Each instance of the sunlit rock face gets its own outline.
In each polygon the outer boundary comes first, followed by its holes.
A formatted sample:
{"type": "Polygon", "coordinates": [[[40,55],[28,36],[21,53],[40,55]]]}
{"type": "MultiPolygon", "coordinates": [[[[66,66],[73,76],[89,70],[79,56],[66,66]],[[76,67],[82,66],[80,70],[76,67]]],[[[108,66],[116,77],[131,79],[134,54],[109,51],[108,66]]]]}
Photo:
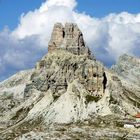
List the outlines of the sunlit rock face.
{"type": "MultiPolygon", "coordinates": [[[[48,53],[38,62],[33,70],[24,71],[17,74],[0,84],[0,135],[0,139],[26,139],[26,134],[33,138],[43,138],[47,137],[49,140],[57,137],[54,132],[62,126],[62,129],[66,128],[70,130],[69,133],[65,133],[65,139],[69,138],[71,139],[75,138],[71,135],[74,129],[86,133],[86,128],[93,131],[97,127],[100,132],[107,136],[108,139],[117,138],[121,139],[126,131],[120,131],[124,123],[124,119],[130,118],[140,111],[140,101],[139,72],[139,62],[129,56],[128,57],[122,57],[121,61],[111,70],[108,69],[95,59],[86,45],[82,33],[76,24],[70,23],[66,23],[64,27],[61,23],[55,23],[50,41],[48,45],[48,53]],[[112,131],[112,127],[120,127],[120,130],[112,131]],[[50,131],[52,131],[52,137],[48,136],[50,131]],[[104,131],[99,128],[108,128],[104,131]],[[83,126],[83,130],[78,130],[83,126]],[[136,61],[136,65],[132,63],[136,61]],[[78,122],[79,127],[76,128],[78,122]]],[[[59,133],[62,139],[64,135],[60,131],[59,133]]],[[[105,137],[99,134],[99,137],[103,139],[105,137]]],[[[75,132],[76,138],[80,136],[75,132]]],[[[92,132],[88,135],[92,138],[92,132]]],[[[133,133],[130,133],[134,139],[133,133]]],[[[89,136],[85,135],[87,139],[89,136]]]]}
{"type": "Polygon", "coordinates": [[[116,72],[123,78],[128,81],[137,85],[140,87],[140,58],[133,57],[126,54],[125,54],[121,56],[120,57],[116,65],[115,65],[111,68],[116,72]]]}
{"type": "Polygon", "coordinates": [[[34,75],[32,77],[33,84],[38,90],[45,91],[51,90],[55,96],[60,94],[60,95],[66,92],[68,87],[68,84],[71,83],[76,80],[81,84],[82,84],[86,91],[92,94],[96,93],[98,95],[102,96],[104,91],[105,86],[107,82],[103,83],[104,79],[106,76],[105,74],[103,65],[102,65],[94,59],[91,59],[91,54],[89,50],[85,45],[82,32],[80,30],[76,24],[68,23],[67,22],[64,29],[63,25],[60,23],[58,23],[54,25],[54,27],[53,31],[49,44],[48,53],[41,61],[37,63],[36,67],[36,71],[34,75]]]}
{"type": "MultiPolygon", "coordinates": [[[[117,73],[122,85],[123,89],[123,94],[119,95],[121,96],[123,101],[122,103],[124,107],[129,113],[133,110],[131,108],[133,105],[133,108],[137,108],[137,112],[140,112],[139,110],[140,108],[140,58],[139,58],[125,54],[121,56],[116,64],[117,65],[112,66],[112,70],[116,73],[117,73]],[[129,107],[125,104],[128,103],[130,104],[129,107]]],[[[133,113],[134,115],[137,113],[133,113]]]]}
{"type": "Polygon", "coordinates": [[[48,51],[50,52],[57,49],[61,49],[66,50],[74,54],[79,55],[83,54],[88,56],[91,57],[91,53],[89,49],[86,46],[84,41],[82,32],[80,30],[76,24],[70,23],[66,23],[64,28],[63,25],[60,23],[58,23],[54,25],[54,28],[52,34],[51,39],[48,46],[48,51]]]}

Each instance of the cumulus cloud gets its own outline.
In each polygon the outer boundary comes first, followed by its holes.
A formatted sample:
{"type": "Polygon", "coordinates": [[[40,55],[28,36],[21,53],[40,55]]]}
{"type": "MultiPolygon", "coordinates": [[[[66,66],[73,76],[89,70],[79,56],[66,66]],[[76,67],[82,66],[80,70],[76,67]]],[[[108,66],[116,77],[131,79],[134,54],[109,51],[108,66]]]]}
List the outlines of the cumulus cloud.
{"type": "Polygon", "coordinates": [[[41,45],[40,44],[39,37],[34,35],[34,36],[27,37],[23,39],[20,40],[11,36],[9,29],[5,28],[0,34],[0,80],[2,80],[15,73],[20,70],[23,70],[28,68],[32,68],[37,60],[41,58],[45,53],[43,53],[47,51],[47,47],[46,49],[41,45]]]}
{"type": "Polygon", "coordinates": [[[21,39],[26,37],[27,36],[36,35],[45,36],[48,41],[48,39],[51,33],[53,26],[56,22],[63,22],[61,23],[70,22],[74,22],[74,20],[73,11],[76,5],[77,4],[75,0],[48,0],[42,4],[40,8],[32,12],[33,11],[28,12],[26,15],[22,14],[19,25],[13,32],[14,37],[15,36],[17,36],[21,39]]]}
{"type": "Polygon", "coordinates": [[[67,22],[73,22],[78,24],[84,35],[85,41],[97,58],[109,66],[113,64],[121,54],[126,53],[133,55],[140,56],[140,14],[136,14],[136,15],[124,12],[117,14],[110,14],[103,18],[96,18],[91,16],[84,13],[81,13],[76,10],[76,6],[78,3],[74,0],[48,0],[42,4],[39,9],[35,9],[34,11],[30,11],[26,14],[21,14],[20,22],[17,28],[13,31],[4,30],[4,31],[0,33],[0,44],[1,50],[0,55],[0,66],[2,65],[3,69],[0,70],[1,75],[4,71],[6,73],[10,73],[12,69],[16,71],[23,68],[27,68],[32,66],[47,50],[47,45],[50,38],[51,33],[53,26],[56,22],[61,22],[64,24],[67,22]]]}
{"type": "Polygon", "coordinates": [[[57,7],[56,6],[66,7],[72,10],[76,7],[77,3],[75,0],[49,0],[44,3],[42,5],[39,10],[41,12],[45,12],[43,11],[49,10],[47,9],[53,6],[57,7]]]}

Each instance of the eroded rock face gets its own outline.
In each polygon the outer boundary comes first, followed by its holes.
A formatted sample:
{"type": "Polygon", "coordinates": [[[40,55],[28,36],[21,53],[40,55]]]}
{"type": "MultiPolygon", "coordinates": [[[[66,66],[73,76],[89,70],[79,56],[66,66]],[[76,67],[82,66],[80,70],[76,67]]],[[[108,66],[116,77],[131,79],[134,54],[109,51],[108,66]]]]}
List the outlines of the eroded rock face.
{"type": "Polygon", "coordinates": [[[54,28],[52,34],[51,39],[49,43],[48,52],[49,52],[53,51],[57,49],[61,49],[66,50],[72,53],[78,55],[82,55],[80,54],[86,55],[90,57],[92,57],[91,54],[90,50],[87,48],[84,41],[82,32],[80,30],[76,24],[70,23],[66,23],[64,28],[63,25],[60,23],[58,23],[54,25],[54,28]]]}
{"type": "MultiPolygon", "coordinates": [[[[42,93],[46,93],[51,94],[51,99],[53,99],[52,104],[50,108],[47,113],[43,113],[43,117],[48,119],[43,122],[47,123],[49,122],[66,123],[81,120],[87,117],[90,112],[95,112],[101,108],[99,104],[99,108],[96,108],[96,103],[104,96],[107,83],[107,77],[105,82],[106,73],[104,69],[103,65],[94,59],[92,60],[89,56],[85,55],[81,49],[81,54],[76,53],[77,46],[82,48],[82,47],[86,50],[86,46],[82,46],[85,44],[83,38],[80,38],[81,42],[77,43],[77,39],[80,35],[82,36],[81,32],[75,24],[66,24],[65,29],[65,34],[64,41],[61,41],[62,33],[62,29],[63,29],[61,24],[55,24],[53,32],[50,43],[54,39],[57,45],[56,49],[53,49],[36,64],[36,68],[34,72],[31,77],[31,83],[27,85],[25,89],[24,96],[26,100],[30,98],[33,94],[32,90],[35,89],[42,93]],[[73,46],[73,51],[68,50],[73,46]],[[62,45],[65,45],[64,48],[60,49],[62,45]],[[61,36],[59,40],[56,36],[61,36]],[[62,116],[66,113],[66,117],[62,116]],[[94,110],[91,110],[93,105],[94,110]],[[91,107],[87,107],[89,104],[91,107]],[[69,109],[66,107],[69,106],[69,109]],[[66,46],[68,47],[66,50],[66,46]],[[62,106],[65,105],[65,107],[62,106]]],[[[32,115],[32,113],[29,114],[32,115]]]]}
{"type": "Polygon", "coordinates": [[[59,47],[60,47],[60,46],[62,43],[64,39],[64,36],[65,34],[63,25],[60,23],[58,23],[54,25],[54,27],[51,37],[51,39],[48,46],[48,52],[49,52],[53,51],[59,47]]]}
{"type": "MultiPolygon", "coordinates": [[[[121,83],[122,90],[123,92],[118,96],[121,96],[122,101],[120,100],[122,103],[123,109],[124,107],[127,111],[125,112],[133,112],[134,116],[135,114],[136,113],[131,110],[133,110],[132,107],[136,109],[137,107],[137,112],[140,112],[139,110],[140,108],[140,59],[135,57],[130,56],[130,55],[125,54],[121,56],[116,64],[117,65],[112,66],[112,70],[117,73],[121,83]],[[128,103],[130,104],[128,108],[128,103]]],[[[117,96],[114,98],[118,98],[117,96]]]]}
{"type": "Polygon", "coordinates": [[[121,56],[120,57],[116,65],[115,65],[111,68],[116,72],[123,78],[127,81],[135,84],[139,86],[140,88],[140,81],[139,83],[140,79],[140,58],[133,57],[126,54],[125,54],[121,56]]]}
{"type": "Polygon", "coordinates": [[[35,73],[32,76],[32,86],[34,86],[39,90],[43,92],[44,90],[45,92],[50,89],[54,94],[61,93],[65,93],[67,89],[69,83],[71,83],[75,80],[78,80],[80,84],[82,84],[88,92],[92,93],[96,92],[100,95],[103,95],[103,81],[104,79],[103,72],[105,75],[103,65],[99,64],[97,61],[93,61],[89,59],[85,56],[75,55],[71,53],[64,51],[61,50],[61,53],[60,51],[49,54],[45,57],[37,64],[35,73]]]}
{"type": "Polygon", "coordinates": [[[107,78],[105,83],[105,80],[106,76],[104,70],[103,65],[99,64],[95,59],[93,60],[89,60],[92,58],[89,50],[85,44],[82,33],[76,24],[70,23],[66,23],[64,28],[61,23],[58,23],[54,25],[54,27],[53,31],[49,44],[48,53],[41,61],[37,63],[35,72],[32,76],[32,81],[33,81],[29,87],[35,87],[39,90],[43,92],[50,90],[55,94],[59,96],[67,91],[68,84],[73,82],[74,80],[78,80],[80,84],[82,84],[89,93],[95,94],[95,92],[97,96],[102,96],[105,89],[105,87],[107,83],[107,78]]]}

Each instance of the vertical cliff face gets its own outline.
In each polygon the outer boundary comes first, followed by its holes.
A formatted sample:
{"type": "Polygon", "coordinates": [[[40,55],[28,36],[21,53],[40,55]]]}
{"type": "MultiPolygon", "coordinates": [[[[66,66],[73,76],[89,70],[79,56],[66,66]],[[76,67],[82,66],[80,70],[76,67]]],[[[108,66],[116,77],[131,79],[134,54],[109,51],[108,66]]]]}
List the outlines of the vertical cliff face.
{"type": "Polygon", "coordinates": [[[64,39],[65,34],[63,25],[60,23],[58,23],[54,25],[53,31],[51,37],[51,39],[48,45],[48,52],[49,52],[56,50],[59,46],[60,48],[60,46],[62,43],[64,39]]]}
{"type": "Polygon", "coordinates": [[[66,50],[74,54],[79,55],[83,54],[88,56],[91,57],[91,53],[90,51],[85,44],[83,37],[83,34],[82,33],[76,24],[68,23],[65,24],[65,27],[62,27],[64,26],[60,23],[58,23],[54,25],[54,28],[52,34],[51,39],[48,46],[49,46],[48,48],[48,52],[49,52],[60,49],[66,50]]]}

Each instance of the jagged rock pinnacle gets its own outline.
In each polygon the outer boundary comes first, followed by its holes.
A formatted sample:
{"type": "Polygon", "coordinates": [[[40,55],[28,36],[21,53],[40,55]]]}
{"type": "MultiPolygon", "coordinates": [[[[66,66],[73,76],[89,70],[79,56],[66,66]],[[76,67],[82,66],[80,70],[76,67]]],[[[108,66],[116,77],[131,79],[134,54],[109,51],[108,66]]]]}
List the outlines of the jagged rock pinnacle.
{"type": "Polygon", "coordinates": [[[76,55],[85,55],[90,56],[91,54],[90,50],[86,46],[84,41],[82,32],[80,30],[77,25],[78,24],[70,23],[66,23],[64,28],[61,23],[56,23],[54,26],[54,27],[50,41],[48,47],[49,45],[48,50],[48,52],[51,52],[57,49],[61,49],[66,50],[76,55]]]}
{"type": "Polygon", "coordinates": [[[140,111],[140,87],[139,83],[140,79],[140,60],[127,55],[120,57],[119,62],[114,66],[113,71],[109,70],[96,60],[90,59],[91,54],[84,41],[82,33],[76,24],[68,23],[63,27],[62,23],[57,23],[54,27],[51,39],[49,43],[49,53],[46,55],[37,63],[35,68],[31,70],[18,73],[0,84],[0,140],[5,139],[16,139],[20,140],[33,139],[75,139],[73,138],[83,139],[94,138],[93,134],[97,134],[98,138],[104,139],[104,135],[108,139],[122,139],[129,131],[128,139],[139,139],[140,137],[139,131],[132,131],[122,128],[130,117],[131,121],[129,124],[134,124],[134,128],[138,126],[137,123],[132,120],[130,116],[136,116],[140,111]],[[91,130],[92,131],[87,133],[87,130],[91,130]]]}

